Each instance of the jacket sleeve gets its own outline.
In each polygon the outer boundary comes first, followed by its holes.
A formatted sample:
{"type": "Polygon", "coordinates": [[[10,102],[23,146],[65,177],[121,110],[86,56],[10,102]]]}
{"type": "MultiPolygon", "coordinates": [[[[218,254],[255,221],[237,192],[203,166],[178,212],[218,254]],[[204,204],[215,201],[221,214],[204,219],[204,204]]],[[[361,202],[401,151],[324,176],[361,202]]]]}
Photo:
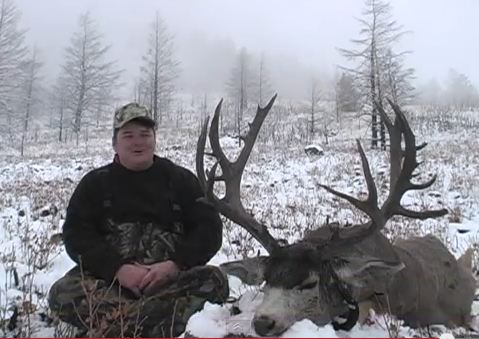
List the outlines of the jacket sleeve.
{"type": "Polygon", "coordinates": [[[181,206],[184,226],[184,237],[179,243],[173,259],[180,267],[187,268],[206,264],[218,251],[222,244],[222,230],[223,226],[220,216],[213,206],[200,201],[198,199],[204,196],[198,180],[194,174],[183,168],[179,168],[180,175],[179,188],[178,193],[181,206]]]}
{"type": "Polygon", "coordinates": [[[100,224],[103,221],[101,184],[98,179],[98,174],[91,172],[81,179],[70,200],[67,210],[66,219],[63,226],[63,235],[66,251],[71,258],[85,270],[97,277],[105,280],[109,282],[113,280],[115,274],[119,267],[127,261],[122,260],[117,250],[108,244],[99,230],[100,224]]]}

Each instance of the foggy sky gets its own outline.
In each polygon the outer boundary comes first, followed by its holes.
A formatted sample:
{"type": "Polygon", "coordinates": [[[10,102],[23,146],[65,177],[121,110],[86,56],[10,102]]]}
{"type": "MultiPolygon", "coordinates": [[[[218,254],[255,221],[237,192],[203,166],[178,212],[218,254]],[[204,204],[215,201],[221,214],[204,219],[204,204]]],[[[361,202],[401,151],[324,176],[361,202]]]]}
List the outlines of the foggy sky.
{"type": "MultiPolygon", "coordinates": [[[[204,86],[214,87],[227,79],[217,79],[215,84],[208,83],[208,79],[218,78],[225,74],[232,64],[215,50],[233,53],[243,45],[252,53],[263,53],[272,60],[281,56],[283,65],[294,65],[307,71],[315,70],[332,75],[336,64],[345,64],[344,60],[337,51],[338,47],[353,47],[349,40],[358,37],[359,25],[355,18],[361,17],[363,0],[111,0],[15,0],[22,13],[22,27],[28,28],[27,41],[40,49],[47,77],[56,77],[63,62],[64,50],[77,26],[79,14],[89,10],[105,37],[105,42],[112,45],[111,55],[126,72],[124,81],[130,82],[138,73],[141,57],[145,52],[148,26],[157,10],[175,36],[176,53],[182,64],[182,86],[199,90],[204,86]]],[[[410,34],[404,36],[398,49],[414,51],[407,59],[408,66],[415,67],[419,82],[426,82],[433,78],[444,80],[450,67],[469,76],[474,85],[479,87],[479,69],[477,62],[479,51],[479,0],[392,0],[393,16],[410,34]]],[[[290,83],[294,87],[294,77],[299,71],[275,70],[274,79],[290,83]]]]}

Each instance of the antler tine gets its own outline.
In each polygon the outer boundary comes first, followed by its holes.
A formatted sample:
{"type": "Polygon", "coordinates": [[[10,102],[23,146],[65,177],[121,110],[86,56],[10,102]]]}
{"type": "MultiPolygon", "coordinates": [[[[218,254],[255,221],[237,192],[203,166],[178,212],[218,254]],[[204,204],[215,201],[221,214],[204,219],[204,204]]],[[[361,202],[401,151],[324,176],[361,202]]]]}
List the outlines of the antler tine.
{"type": "Polygon", "coordinates": [[[216,178],[216,170],[218,166],[219,162],[216,162],[212,167],[209,173],[208,174],[208,178],[205,195],[210,201],[214,201],[218,199],[217,198],[214,193],[214,184],[217,179],[216,178]]]}
{"type": "Polygon", "coordinates": [[[350,202],[355,207],[362,211],[370,217],[371,221],[365,224],[356,227],[344,229],[334,229],[331,234],[331,238],[317,245],[322,248],[322,252],[324,256],[332,255],[334,251],[345,245],[349,245],[358,242],[372,234],[383,227],[386,222],[378,206],[378,197],[376,185],[372,176],[368,160],[366,156],[363,148],[359,140],[357,140],[357,145],[361,160],[363,169],[363,173],[365,178],[368,190],[368,196],[366,200],[361,200],[335,190],[325,185],[319,185],[331,193],[350,202]]]}
{"type": "Polygon", "coordinates": [[[360,210],[367,214],[374,222],[375,226],[381,227],[382,222],[382,216],[378,207],[378,198],[377,189],[373,178],[371,172],[368,160],[366,156],[363,148],[359,140],[357,140],[358,151],[360,155],[361,159],[364,176],[365,177],[368,190],[368,196],[366,200],[360,200],[344,193],[335,190],[325,185],[319,185],[329,192],[341,198],[346,200],[360,210]]]}
{"type": "Polygon", "coordinates": [[[390,142],[390,182],[392,186],[399,176],[401,169],[401,165],[403,157],[403,152],[401,148],[401,130],[395,127],[398,123],[398,117],[395,118],[395,124],[393,124],[391,120],[380,103],[376,101],[374,104],[380,115],[388,131],[390,142]]]}
{"type": "Polygon", "coordinates": [[[219,140],[219,120],[223,99],[221,99],[216,108],[211,124],[209,135],[210,145],[212,149],[214,155],[217,159],[220,165],[224,176],[226,170],[227,172],[231,165],[231,162],[227,158],[222,149],[219,140]]]}
{"type": "MultiPolygon", "coordinates": [[[[393,166],[396,166],[395,170],[397,177],[391,175],[390,188],[389,194],[381,209],[386,221],[394,215],[399,215],[419,219],[424,219],[443,216],[448,213],[446,209],[435,210],[415,211],[409,210],[401,206],[400,201],[405,192],[409,190],[420,190],[431,186],[436,181],[436,175],[425,183],[419,184],[412,183],[411,180],[414,176],[413,172],[419,164],[416,159],[418,147],[415,143],[415,136],[400,107],[389,100],[388,101],[396,115],[395,123],[390,132],[391,164],[391,173],[393,170],[393,166]],[[393,164],[393,152],[400,152],[399,160],[393,164]],[[404,136],[405,149],[403,153],[401,149],[401,140],[404,136]],[[399,134],[399,138],[395,137],[399,134]]],[[[384,110],[379,110],[381,114],[385,115],[384,110]]],[[[425,147],[421,144],[419,147],[425,147]]]]}
{"type": "Polygon", "coordinates": [[[421,143],[422,144],[416,146],[416,150],[418,151],[421,150],[427,146],[427,142],[425,142],[421,143]]]}
{"type": "Polygon", "coordinates": [[[244,140],[244,146],[235,164],[242,173],[250,154],[259,132],[264,121],[266,117],[273,105],[276,99],[277,95],[276,93],[270,100],[266,106],[262,108],[258,105],[257,111],[252,123],[250,124],[248,132],[244,140]]]}
{"type": "Polygon", "coordinates": [[[374,105],[379,112],[383,121],[388,129],[388,133],[389,132],[392,130],[393,126],[393,124],[391,120],[384,110],[382,105],[377,101],[374,101],[374,105]]]}
{"type": "MultiPolygon", "coordinates": [[[[382,106],[379,102],[375,102],[375,105],[383,120],[387,128],[390,140],[390,163],[391,167],[390,172],[390,182],[392,187],[398,178],[401,171],[401,167],[402,161],[404,157],[404,152],[401,147],[402,135],[402,128],[398,128],[400,123],[400,118],[396,115],[395,121],[394,125],[382,106]]],[[[421,144],[415,146],[417,152],[422,149],[427,145],[426,141],[421,144]]],[[[393,107],[395,105],[396,109],[400,111],[399,107],[396,105],[389,99],[387,99],[389,104],[393,107]]],[[[408,124],[403,114],[402,120],[408,124]]],[[[411,130],[410,133],[415,138],[411,130]]],[[[415,145],[415,141],[411,144],[415,145]]]]}
{"type": "Polygon", "coordinates": [[[204,125],[197,144],[196,167],[199,180],[205,194],[207,201],[213,204],[221,214],[241,226],[263,245],[264,248],[270,253],[279,247],[278,243],[267,230],[266,226],[255,220],[253,216],[246,212],[240,198],[240,188],[242,175],[247,161],[262,124],[265,118],[272,106],[276,98],[276,94],[270,101],[266,107],[262,108],[258,106],[258,110],[254,119],[250,126],[250,130],[245,139],[245,144],[237,160],[232,162],[227,158],[221,147],[219,139],[219,119],[222,103],[222,99],[215,109],[215,113],[210,125],[209,138],[212,152],[217,161],[206,178],[205,175],[203,159],[205,152],[206,135],[208,126],[206,121],[204,125]],[[225,185],[225,195],[221,199],[216,196],[213,191],[215,181],[224,181],[225,185]],[[219,164],[222,172],[221,176],[216,176],[216,170],[219,164]]]}
{"type": "Polygon", "coordinates": [[[386,222],[395,214],[418,219],[424,219],[442,216],[447,214],[447,209],[419,211],[409,210],[400,205],[400,201],[405,192],[409,190],[420,190],[431,186],[436,181],[436,176],[424,183],[418,184],[412,183],[411,179],[415,176],[414,171],[419,165],[416,158],[416,151],[426,146],[425,142],[417,147],[415,140],[415,136],[403,113],[397,105],[388,100],[395,113],[395,120],[394,125],[380,104],[375,104],[388,130],[390,141],[390,162],[391,166],[390,187],[390,192],[383,206],[379,208],[376,187],[373,180],[367,158],[359,141],[357,143],[368,188],[368,199],[363,201],[337,191],[325,185],[320,185],[331,193],[346,200],[370,216],[371,221],[365,224],[350,228],[332,230],[330,239],[321,243],[324,255],[330,255],[343,246],[358,242],[385,226],[386,222]],[[400,149],[403,136],[405,143],[405,150],[400,149]]]}
{"type": "Polygon", "coordinates": [[[205,175],[204,164],[204,160],[206,140],[208,126],[209,120],[208,116],[203,123],[200,135],[197,142],[196,159],[196,171],[198,179],[205,195],[206,195],[207,191],[207,180],[205,175]]]}

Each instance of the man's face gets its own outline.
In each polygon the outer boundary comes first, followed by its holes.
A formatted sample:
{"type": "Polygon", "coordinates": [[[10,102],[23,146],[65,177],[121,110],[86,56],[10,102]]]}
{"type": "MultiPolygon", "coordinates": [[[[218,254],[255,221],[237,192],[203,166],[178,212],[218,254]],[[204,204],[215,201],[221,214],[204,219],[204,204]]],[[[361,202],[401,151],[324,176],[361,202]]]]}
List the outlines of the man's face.
{"type": "Polygon", "coordinates": [[[120,163],[128,169],[137,171],[149,168],[153,163],[153,159],[155,148],[155,134],[153,128],[142,125],[134,121],[131,121],[126,124],[118,131],[113,147],[119,158],[120,163]]]}

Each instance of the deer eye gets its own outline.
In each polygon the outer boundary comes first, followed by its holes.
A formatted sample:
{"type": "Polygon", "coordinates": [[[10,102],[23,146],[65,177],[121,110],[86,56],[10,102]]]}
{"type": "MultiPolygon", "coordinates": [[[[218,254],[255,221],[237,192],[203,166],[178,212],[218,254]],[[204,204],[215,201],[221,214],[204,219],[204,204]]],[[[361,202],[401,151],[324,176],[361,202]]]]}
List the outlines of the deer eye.
{"type": "Polygon", "coordinates": [[[313,281],[306,282],[298,286],[297,289],[300,291],[304,290],[311,289],[317,286],[318,282],[317,280],[313,281]]]}

